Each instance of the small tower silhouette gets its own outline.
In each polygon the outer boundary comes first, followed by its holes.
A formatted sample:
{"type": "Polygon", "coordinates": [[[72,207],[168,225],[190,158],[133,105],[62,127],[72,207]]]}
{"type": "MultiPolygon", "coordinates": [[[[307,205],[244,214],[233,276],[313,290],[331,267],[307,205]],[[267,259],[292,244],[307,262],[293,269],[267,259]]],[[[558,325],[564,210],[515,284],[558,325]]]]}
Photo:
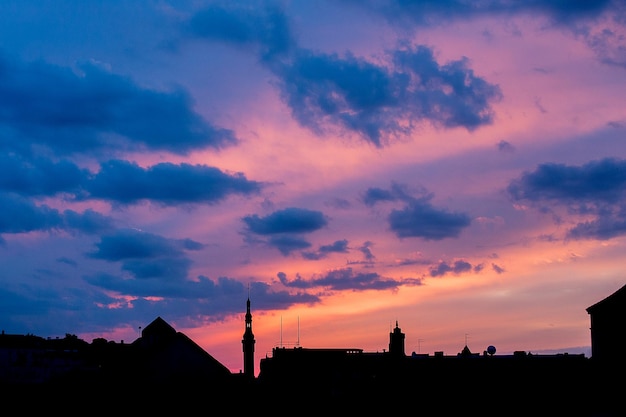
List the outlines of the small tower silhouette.
{"type": "Polygon", "coordinates": [[[404,345],[405,335],[398,326],[398,322],[396,319],[396,326],[390,334],[389,353],[395,356],[405,356],[405,349],[404,345]]]}
{"type": "Polygon", "coordinates": [[[243,348],[244,366],[244,375],[250,378],[254,378],[254,349],[255,341],[254,336],[252,330],[252,317],[250,309],[250,299],[248,294],[247,305],[247,311],[245,317],[245,330],[242,341],[243,348]]]}

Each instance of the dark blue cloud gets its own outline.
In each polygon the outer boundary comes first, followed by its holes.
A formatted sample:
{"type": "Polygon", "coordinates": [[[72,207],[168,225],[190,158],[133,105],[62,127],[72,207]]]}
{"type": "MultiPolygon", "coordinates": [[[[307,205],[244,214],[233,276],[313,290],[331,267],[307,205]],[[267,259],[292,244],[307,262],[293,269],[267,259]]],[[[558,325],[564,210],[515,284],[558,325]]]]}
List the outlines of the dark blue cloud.
{"type": "Polygon", "coordinates": [[[305,239],[299,236],[289,235],[284,234],[280,235],[274,235],[269,238],[267,242],[270,246],[277,248],[282,254],[286,256],[293,252],[293,251],[307,249],[311,247],[311,243],[305,239]]]}
{"type": "Polygon", "coordinates": [[[370,272],[366,273],[360,272],[356,272],[351,268],[344,268],[331,271],[321,276],[316,276],[307,280],[298,275],[293,280],[289,280],[284,272],[279,272],[277,275],[281,283],[286,286],[291,288],[308,289],[321,287],[326,289],[339,291],[344,290],[353,290],[357,291],[374,290],[396,290],[402,286],[407,286],[422,285],[421,280],[408,278],[403,280],[396,280],[380,276],[378,273],[370,272]]]}
{"type": "Polygon", "coordinates": [[[45,205],[38,206],[29,200],[14,194],[8,193],[2,193],[0,196],[0,223],[0,233],[26,233],[34,231],[47,231],[63,228],[64,222],[63,216],[57,210],[45,205]]]}
{"type": "Polygon", "coordinates": [[[163,258],[151,259],[147,262],[145,259],[129,259],[122,262],[122,270],[129,272],[136,278],[141,279],[148,278],[152,279],[157,278],[171,279],[173,280],[186,277],[189,269],[192,263],[190,259],[182,257],[161,257],[163,258]]]}
{"type": "Polygon", "coordinates": [[[114,221],[109,217],[103,215],[91,209],[86,209],[84,212],[80,213],[70,210],[65,210],[63,213],[65,224],[69,230],[76,230],[86,234],[99,234],[113,230],[114,226],[114,221]]]}
{"type": "Polygon", "coordinates": [[[186,239],[170,239],[155,234],[143,232],[133,229],[118,229],[111,233],[101,237],[100,242],[96,244],[97,250],[89,255],[94,258],[110,261],[118,261],[128,259],[157,259],[163,257],[175,257],[182,256],[185,250],[198,250],[204,246],[197,242],[186,239]]]}
{"type": "Polygon", "coordinates": [[[415,1],[393,0],[347,0],[346,2],[366,8],[380,14],[395,24],[401,23],[423,25],[439,24],[456,19],[468,19],[482,16],[501,15],[530,14],[536,16],[544,16],[556,23],[566,24],[578,21],[596,18],[604,11],[617,6],[619,2],[611,0],[600,0],[596,1],[580,0],[567,1],[559,0],[541,0],[517,1],[498,0],[478,1],[456,0],[427,0],[415,1]]]}
{"type": "Polygon", "coordinates": [[[626,68],[626,57],[623,30],[626,26],[626,7],[622,0],[600,0],[596,1],[582,0],[542,0],[520,1],[494,0],[485,1],[443,0],[408,1],[398,0],[345,0],[345,2],[370,11],[386,20],[395,28],[411,31],[419,27],[448,24],[456,20],[467,20],[485,17],[508,18],[519,16],[529,16],[535,19],[543,19],[548,25],[569,30],[575,37],[582,40],[596,55],[600,62],[626,68]],[[603,26],[595,27],[599,23],[603,26]]]}
{"type": "MultiPolygon", "coordinates": [[[[246,225],[247,241],[252,244],[264,244],[278,249],[285,257],[295,251],[304,250],[312,247],[311,243],[304,238],[301,234],[311,233],[324,227],[328,224],[323,212],[292,207],[276,211],[264,217],[260,217],[256,215],[245,216],[242,220],[246,225]],[[250,233],[262,236],[269,236],[267,240],[250,237],[250,233]]],[[[319,259],[320,253],[304,252],[303,257],[311,259],[319,259]]],[[[329,250],[328,247],[323,250],[329,250]]]]}
{"type": "Polygon", "coordinates": [[[305,258],[311,260],[317,260],[322,259],[326,257],[332,253],[348,253],[348,240],[345,239],[336,241],[329,245],[321,245],[316,252],[303,252],[302,255],[305,258]]]}
{"type": "Polygon", "coordinates": [[[178,154],[186,154],[193,150],[209,148],[217,149],[236,143],[236,139],[231,131],[212,126],[203,120],[201,116],[193,111],[193,104],[189,95],[183,90],[164,92],[142,88],[128,79],[107,71],[97,65],[82,63],[75,71],[42,62],[35,62],[22,65],[0,58],[0,127],[4,133],[0,141],[0,147],[24,153],[29,151],[32,145],[44,145],[58,154],[91,153],[105,150],[113,152],[125,149],[169,151],[178,154]]]}
{"type": "Polygon", "coordinates": [[[389,225],[391,229],[399,238],[414,237],[418,237],[427,240],[439,240],[454,237],[458,237],[462,230],[470,225],[471,221],[470,217],[464,213],[449,212],[445,210],[435,208],[431,204],[423,202],[415,202],[408,205],[401,210],[392,210],[388,217],[389,225]]]}
{"type": "Polygon", "coordinates": [[[277,308],[286,310],[295,305],[320,303],[320,298],[313,294],[287,291],[283,288],[275,288],[263,282],[252,282],[247,285],[232,278],[220,277],[214,280],[201,276],[194,280],[173,280],[160,277],[149,279],[136,279],[103,273],[84,276],[83,280],[91,285],[85,291],[74,287],[55,287],[49,280],[39,281],[37,286],[26,285],[22,282],[12,285],[4,272],[0,276],[6,284],[0,288],[0,302],[6,315],[2,329],[19,329],[20,333],[31,333],[45,335],[63,334],[81,329],[85,322],[89,323],[89,332],[107,332],[119,327],[119,323],[125,323],[132,327],[145,326],[158,316],[165,317],[173,323],[192,327],[220,320],[233,315],[240,315],[248,295],[253,301],[255,311],[273,310],[277,308]],[[129,296],[128,300],[120,302],[120,295],[129,296]],[[48,320],[51,314],[56,320],[48,320]]]}
{"type": "Polygon", "coordinates": [[[327,220],[322,212],[313,210],[292,207],[276,211],[264,217],[260,217],[256,214],[247,216],[242,219],[250,232],[257,234],[262,235],[267,235],[287,233],[310,233],[320,229],[327,225],[327,220]]]}
{"type": "MultiPolygon", "coordinates": [[[[241,314],[242,302],[248,295],[253,300],[255,311],[285,309],[298,304],[314,304],[320,301],[318,296],[300,292],[294,294],[284,290],[277,290],[262,282],[251,282],[248,288],[242,282],[224,276],[214,280],[201,275],[195,280],[170,280],[159,278],[147,280],[128,279],[113,275],[103,273],[85,277],[85,281],[96,287],[106,291],[140,298],[129,302],[129,307],[148,320],[152,320],[155,316],[176,317],[182,320],[190,320],[189,317],[207,318],[213,321],[235,314],[241,314]],[[163,298],[157,301],[150,300],[151,297],[163,298]]],[[[101,304],[116,303],[115,299],[101,300],[101,304]]]]}
{"type": "Polygon", "coordinates": [[[568,231],[567,237],[575,239],[608,239],[626,234],[626,160],[606,158],[589,162],[580,166],[571,166],[553,163],[539,165],[534,171],[524,173],[508,185],[507,191],[513,201],[525,201],[545,212],[551,212],[553,207],[561,206],[567,208],[568,213],[594,217],[594,219],[579,223],[568,231]]]}
{"type": "Polygon", "coordinates": [[[17,193],[26,196],[52,196],[59,193],[79,193],[83,179],[87,176],[88,171],[80,168],[72,162],[66,160],[54,161],[41,157],[35,157],[31,159],[25,158],[17,154],[6,153],[0,156],[0,189],[17,193]]]}
{"type": "Polygon", "coordinates": [[[443,261],[437,265],[430,268],[429,273],[431,277],[436,277],[443,276],[449,273],[460,274],[466,272],[472,271],[472,266],[469,262],[462,260],[457,260],[451,264],[447,262],[443,261]]]}
{"type": "Polygon", "coordinates": [[[268,7],[249,8],[213,6],[194,15],[187,23],[186,32],[198,38],[209,39],[244,46],[252,46],[267,67],[277,78],[277,85],[294,118],[303,126],[320,135],[336,128],[357,134],[373,145],[381,147],[394,137],[411,133],[417,123],[428,122],[447,128],[462,127],[470,131],[492,122],[493,112],[490,104],[501,98],[500,88],[475,75],[466,58],[441,65],[435,60],[431,49],[425,46],[405,46],[389,53],[389,63],[377,64],[347,53],[343,56],[315,52],[297,47],[289,28],[288,21],[282,10],[268,7]]]}
{"type": "Polygon", "coordinates": [[[360,247],[358,249],[363,255],[364,258],[366,262],[370,262],[374,261],[376,257],[374,255],[371,250],[371,245],[372,247],[373,243],[369,241],[367,241],[360,247]]]}
{"type": "Polygon", "coordinates": [[[376,187],[371,187],[366,190],[363,200],[366,205],[372,206],[380,202],[391,201],[395,201],[399,198],[390,190],[384,189],[376,187]]]}
{"type": "Polygon", "coordinates": [[[389,65],[378,65],[352,55],[322,54],[300,49],[287,64],[274,67],[284,99],[292,111],[293,116],[299,123],[321,135],[329,125],[355,132],[377,147],[383,146],[386,140],[412,132],[415,124],[426,121],[448,128],[461,127],[471,130],[492,123],[491,103],[501,98],[499,87],[475,76],[466,59],[455,61],[442,65],[436,62],[431,49],[425,46],[412,47],[408,46],[392,52],[389,65]]]}
{"type": "Polygon", "coordinates": [[[319,247],[319,252],[322,253],[347,253],[348,251],[348,240],[345,239],[336,241],[329,245],[323,245],[319,247]]]}
{"type": "Polygon", "coordinates": [[[114,201],[118,203],[130,204],[145,200],[149,200],[166,205],[173,205],[183,203],[201,203],[216,204],[232,194],[250,195],[259,193],[262,184],[248,180],[242,173],[228,174],[223,172],[216,168],[203,165],[161,163],[145,168],[131,162],[119,160],[112,160],[102,164],[100,170],[85,185],[89,198],[97,198],[114,201]]]}
{"type": "Polygon", "coordinates": [[[581,202],[594,203],[598,201],[613,203],[623,201],[626,196],[626,160],[607,158],[602,160],[592,161],[580,166],[568,166],[563,164],[549,163],[539,165],[533,172],[525,172],[519,178],[512,181],[507,188],[509,195],[515,200],[543,201],[548,200],[567,202],[581,202]]]}
{"type": "MultiPolygon", "coordinates": [[[[390,189],[386,189],[375,187],[370,187],[364,192],[363,201],[367,206],[373,206],[380,202],[385,202],[404,201],[408,202],[417,199],[409,191],[406,185],[393,182],[391,185],[390,189]]],[[[418,191],[421,194],[419,198],[424,199],[432,198],[432,194],[427,192],[424,188],[418,191]]]]}
{"type": "Polygon", "coordinates": [[[121,229],[102,236],[100,240],[96,245],[96,250],[87,255],[93,258],[105,260],[111,262],[121,262],[121,269],[128,272],[134,277],[141,279],[148,278],[152,279],[179,280],[187,278],[188,270],[192,263],[185,252],[191,250],[199,250],[205,246],[189,239],[170,239],[154,234],[141,232],[133,229],[121,229]]]}
{"type": "Polygon", "coordinates": [[[401,209],[392,209],[387,218],[390,228],[399,238],[412,237],[418,237],[428,240],[438,240],[451,237],[458,237],[461,231],[470,225],[471,221],[470,217],[464,213],[454,213],[435,208],[429,201],[435,196],[422,186],[411,192],[406,185],[393,182],[390,189],[384,189],[376,187],[372,187],[366,190],[363,197],[363,202],[370,207],[381,202],[402,202],[407,204],[401,209]]]}
{"type": "Polygon", "coordinates": [[[220,4],[213,4],[194,14],[184,25],[184,32],[188,35],[193,37],[230,43],[237,46],[251,48],[264,60],[275,59],[279,56],[285,55],[294,46],[294,42],[289,23],[287,17],[281,9],[273,5],[268,5],[264,7],[235,5],[231,1],[220,4]]]}
{"type": "Polygon", "coordinates": [[[202,203],[217,204],[232,194],[249,195],[256,194],[262,189],[262,184],[248,179],[241,173],[225,173],[214,167],[202,165],[163,163],[144,168],[134,163],[122,160],[110,160],[101,164],[99,172],[93,174],[68,160],[53,161],[43,157],[25,158],[16,154],[8,154],[0,157],[0,190],[10,191],[23,196],[41,197],[59,195],[67,199],[86,200],[95,198],[107,200],[122,204],[131,204],[146,200],[166,205],[202,203]]]}
{"type": "MultiPolygon", "coordinates": [[[[57,230],[63,230],[69,232],[77,232],[85,234],[95,234],[111,230],[114,226],[111,219],[92,210],[88,209],[81,213],[71,210],[60,211],[43,204],[38,206],[33,201],[13,193],[0,193],[0,205],[2,209],[0,213],[0,234],[16,234],[34,232],[49,232],[57,230]]],[[[5,242],[0,236],[0,242],[5,242]]]]}
{"type": "MultiPolygon", "coordinates": [[[[87,282],[103,289],[125,295],[143,297],[165,297],[189,299],[217,299],[221,297],[226,296],[230,293],[229,287],[233,282],[216,283],[210,279],[201,277],[198,281],[167,279],[163,276],[159,275],[150,280],[126,279],[119,276],[107,274],[100,274],[96,275],[85,277],[87,282]]],[[[240,298],[244,290],[242,284],[240,298]]]]}

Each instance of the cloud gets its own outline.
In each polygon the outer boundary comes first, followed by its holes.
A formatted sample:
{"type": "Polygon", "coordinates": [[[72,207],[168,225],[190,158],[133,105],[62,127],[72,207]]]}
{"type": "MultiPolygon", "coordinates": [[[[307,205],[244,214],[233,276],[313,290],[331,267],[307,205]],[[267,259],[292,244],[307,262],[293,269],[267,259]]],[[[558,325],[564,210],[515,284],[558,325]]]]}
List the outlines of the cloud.
{"type": "MultiPolygon", "coordinates": [[[[205,320],[212,321],[220,320],[230,315],[241,313],[241,301],[248,294],[254,301],[255,311],[274,310],[279,306],[282,310],[298,304],[313,304],[321,302],[318,296],[301,292],[292,293],[283,289],[278,290],[263,282],[251,282],[247,286],[240,281],[227,277],[210,278],[201,276],[194,280],[178,280],[156,279],[145,280],[129,279],[109,274],[102,273],[84,277],[85,281],[97,288],[107,291],[95,296],[99,306],[94,309],[107,311],[108,317],[116,311],[132,309],[139,323],[148,321],[157,316],[172,318],[191,326],[197,326],[205,320]],[[120,296],[131,297],[130,301],[120,304],[120,296]]],[[[84,310],[93,311],[94,307],[85,306],[84,310]]]]}
{"type": "Polygon", "coordinates": [[[382,147],[390,138],[411,133],[416,124],[425,121],[447,128],[463,127],[470,131],[492,122],[491,102],[500,100],[501,96],[500,88],[474,75],[466,58],[440,65],[435,60],[431,49],[425,46],[406,46],[390,53],[390,60],[384,65],[379,65],[351,55],[324,54],[300,49],[287,64],[273,66],[282,95],[297,122],[318,134],[323,134],[328,126],[335,126],[358,134],[376,147],[382,147]]]}
{"type": "Polygon", "coordinates": [[[169,239],[155,234],[140,232],[133,229],[122,229],[103,236],[96,245],[96,250],[86,254],[95,259],[101,259],[111,262],[122,262],[121,269],[128,272],[138,279],[155,278],[170,280],[186,279],[191,262],[186,256],[185,252],[190,250],[195,251],[204,247],[201,243],[188,239],[169,239]]]}
{"type": "Polygon", "coordinates": [[[65,160],[54,161],[42,157],[24,158],[16,154],[6,153],[0,156],[0,189],[17,193],[24,196],[52,196],[59,193],[78,193],[84,179],[89,171],[81,169],[71,161],[65,160]]]}
{"type": "Polygon", "coordinates": [[[301,236],[302,234],[311,233],[320,229],[327,225],[327,220],[323,212],[293,207],[276,211],[264,217],[260,217],[256,214],[243,217],[242,220],[246,226],[246,230],[244,234],[248,243],[255,244],[262,243],[277,248],[285,257],[294,251],[307,249],[311,247],[311,243],[301,236]],[[251,234],[263,236],[268,236],[267,240],[255,238],[249,235],[251,234]]]}
{"type": "Polygon", "coordinates": [[[199,11],[184,23],[183,31],[188,36],[210,40],[221,41],[245,48],[251,48],[265,60],[274,59],[289,52],[294,45],[293,38],[288,20],[282,9],[274,5],[267,5],[263,7],[235,5],[229,2],[219,4],[213,4],[199,11]]]}
{"type": "Polygon", "coordinates": [[[43,157],[35,157],[29,160],[16,154],[7,154],[0,157],[0,190],[10,191],[25,196],[41,197],[60,195],[65,198],[78,200],[101,199],[121,204],[132,204],[147,200],[166,205],[201,203],[216,204],[233,194],[248,195],[258,194],[262,187],[261,183],[249,180],[241,173],[225,173],[214,167],[203,165],[160,163],[144,168],[135,163],[122,160],[111,160],[101,163],[99,171],[93,174],[68,160],[53,161],[43,157]]]}
{"type": "Polygon", "coordinates": [[[276,211],[265,217],[259,217],[257,214],[246,216],[242,219],[252,233],[263,235],[268,235],[284,233],[310,233],[320,229],[327,225],[327,220],[322,212],[306,209],[292,207],[276,211]]]}
{"type": "Polygon", "coordinates": [[[31,201],[14,194],[2,193],[0,196],[0,205],[2,209],[0,212],[0,233],[25,233],[33,231],[47,231],[63,227],[63,219],[61,214],[56,210],[45,205],[37,206],[31,201]]]}
{"type": "Polygon", "coordinates": [[[418,237],[428,240],[438,240],[451,237],[457,237],[463,229],[469,226],[471,222],[470,217],[463,213],[455,213],[433,207],[429,201],[435,196],[422,186],[410,192],[407,186],[393,182],[389,190],[375,187],[369,188],[364,192],[363,201],[369,207],[381,202],[394,202],[399,201],[407,204],[401,209],[392,209],[387,218],[390,228],[399,238],[412,237],[418,237]]]}
{"type": "Polygon", "coordinates": [[[246,285],[240,281],[223,276],[213,280],[201,275],[195,280],[170,280],[159,278],[139,280],[103,273],[98,273],[83,277],[84,281],[91,285],[86,289],[80,289],[74,286],[56,288],[43,281],[36,287],[21,284],[11,285],[9,280],[4,281],[8,284],[0,288],[0,301],[6,314],[5,326],[9,329],[18,326],[39,334],[62,334],[69,329],[79,329],[81,323],[88,321],[90,332],[109,331],[123,323],[133,327],[146,324],[158,316],[165,317],[181,326],[198,326],[221,320],[228,316],[241,314],[242,301],[248,293],[254,301],[255,311],[273,310],[278,307],[287,311],[292,305],[320,303],[320,298],[316,295],[273,288],[264,282],[252,282],[246,285]],[[24,323],[16,317],[28,318],[24,323]],[[52,322],[48,319],[52,313],[55,318],[52,322]]]}
{"type": "Polygon", "coordinates": [[[515,148],[511,143],[507,141],[501,140],[502,141],[498,142],[497,147],[498,151],[505,153],[511,153],[515,152],[515,148]]]}
{"type": "MultiPolygon", "coordinates": [[[[145,298],[154,297],[165,298],[158,302],[160,308],[178,315],[182,313],[173,309],[171,304],[177,299],[185,300],[186,304],[184,310],[188,315],[190,309],[201,315],[214,314],[218,316],[239,313],[241,300],[246,292],[246,288],[242,282],[226,277],[219,277],[216,281],[200,275],[197,280],[176,280],[160,278],[148,280],[127,279],[109,274],[97,274],[85,278],[88,283],[103,289],[124,295],[145,298]]],[[[255,310],[271,307],[271,300],[282,297],[283,303],[288,306],[303,298],[293,297],[284,292],[272,293],[269,286],[263,283],[253,283],[251,287],[255,300],[255,310]]],[[[305,302],[314,302],[316,297],[307,297],[305,302]]]]}
{"type": "Polygon", "coordinates": [[[626,197],[626,160],[609,158],[593,161],[580,166],[569,166],[562,164],[552,163],[540,164],[535,171],[523,173],[520,178],[513,180],[506,189],[513,199],[518,200],[543,201],[548,200],[568,202],[585,202],[592,203],[599,201],[614,203],[621,201],[626,197]]]}
{"type": "Polygon", "coordinates": [[[413,132],[416,123],[427,121],[446,128],[461,127],[471,131],[492,122],[493,114],[491,103],[501,99],[500,89],[474,74],[466,58],[439,65],[429,47],[404,45],[389,53],[385,63],[375,63],[348,53],[343,55],[322,53],[298,47],[289,27],[288,20],[281,9],[270,7],[249,8],[215,5],[197,13],[186,22],[183,33],[194,38],[213,40],[251,48],[276,78],[274,83],[295,119],[303,126],[320,135],[334,129],[355,133],[376,147],[381,147],[394,137],[407,135],[413,132]]]}
{"type": "Polygon", "coordinates": [[[311,247],[311,243],[299,236],[285,235],[274,235],[276,236],[271,236],[267,242],[271,246],[277,248],[283,255],[288,256],[292,251],[307,249],[311,247]]]}
{"type": "Polygon", "coordinates": [[[59,211],[44,204],[38,206],[32,201],[12,193],[0,193],[0,205],[3,209],[0,213],[0,234],[11,234],[26,233],[38,231],[51,231],[56,230],[75,231],[86,234],[95,234],[110,230],[114,227],[112,219],[92,210],[88,209],[81,213],[71,210],[59,211]]]}
{"type": "Polygon", "coordinates": [[[298,275],[293,280],[289,280],[284,272],[279,272],[277,275],[281,283],[287,287],[303,289],[308,289],[322,287],[331,290],[341,291],[346,290],[364,291],[367,290],[395,290],[404,285],[421,285],[421,280],[415,279],[395,280],[391,278],[382,277],[378,273],[370,272],[366,273],[356,272],[351,268],[344,268],[331,271],[323,275],[319,275],[307,280],[298,275]]]}
{"type": "Polygon", "coordinates": [[[89,197],[109,200],[125,204],[131,204],[143,200],[148,200],[167,205],[175,205],[181,203],[201,203],[216,204],[232,194],[239,194],[246,195],[257,194],[261,188],[261,184],[257,182],[248,180],[242,173],[230,174],[224,173],[217,168],[204,165],[161,163],[145,168],[131,162],[119,160],[112,160],[102,164],[100,170],[85,185],[89,197]]]}
{"type": "Polygon", "coordinates": [[[376,257],[373,254],[371,250],[371,246],[373,246],[373,243],[369,241],[365,242],[364,242],[362,246],[357,249],[363,254],[363,255],[366,262],[370,262],[374,261],[376,257]]]}
{"type": "Polygon", "coordinates": [[[569,215],[590,216],[594,219],[580,222],[568,231],[567,237],[575,239],[596,239],[605,240],[626,234],[626,160],[606,158],[589,162],[580,166],[571,166],[553,163],[541,164],[533,172],[525,172],[518,178],[511,181],[507,187],[507,192],[514,202],[525,201],[545,212],[550,212],[555,207],[565,207],[569,215]]]}
{"type": "Polygon", "coordinates": [[[59,154],[92,153],[103,151],[117,152],[122,149],[139,150],[160,150],[184,155],[193,150],[210,148],[217,149],[236,143],[233,132],[212,126],[203,120],[201,116],[193,111],[193,104],[189,95],[181,89],[165,92],[142,88],[129,79],[114,74],[93,63],[82,63],[74,70],[45,63],[41,61],[25,64],[16,63],[0,58],[0,127],[3,131],[0,146],[25,154],[34,145],[42,145],[59,154]]]}
{"type": "Polygon", "coordinates": [[[164,257],[162,258],[152,259],[148,262],[144,259],[129,259],[124,261],[122,265],[122,270],[126,271],[132,274],[135,278],[140,279],[148,278],[152,279],[156,278],[171,279],[175,279],[187,277],[189,268],[192,263],[190,259],[182,257],[164,257]]]}
{"type": "Polygon", "coordinates": [[[203,246],[197,242],[186,239],[169,239],[155,234],[142,232],[132,229],[119,229],[110,234],[101,237],[100,242],[96,244],[97,250],[91,253],[91,257],[111,261],[118,261],[126,259],[155,259],[162,256],[175,257],[182,255],[184,250],[198,250],[203,246]]]}
{"type": "Polygon", "coordinates": [[[323,245],[319,247],[319,252],[322,253],[347,253],[348,251],[348,240],[344,239],[342,240],[338,240],[329,245],[323,245]]]}
{"type": "Polygon", "coordinates": [[[348,253],[348,240],[344,239],[342,240],[338,240],[329,245],[321,245],[316,252],[303,252],[302,255],[305,259],[313,260],[317,260],[322,259],[326,257],[332,253],[348,253]]]}
{"type": "Polygon", "coordinates": [[[458,237],[462,230],[470,225],[471,221],[468,215],[461,213],[447,212],[449,211],[437,209],[428,203],[417,201],[408,205],[403,210],[392,210],[388,217],[388,221],[391,229],[399,238],[414,237],[418,237],[427,240],[439,240],[454,237],[458,237]]]}
{"type": "Polygon", "coordinates": [[[577,21],[596,18],[605,11],[615,8],[619,3],[612,0],[586,1],[535,0],[531,1],[513,2],[502,0],[492,0],[484,2],[475,2],[463,0],[428,1],[418,1],[410,2],[399,0],[372,0],[358,1],[348,0],[349,3],[355,4],[380,14],[393,23],[399,23],[419,25],[428,25],[448,23],[452,20],[469,19],[484,16],[525,14],[545,16],[555,23],[564,24],[571,24],[577,21]]]}
{"type": "Polygon", "coordinates": [[[429,269],[429,275],[432,277],[440,277],[450,273],[457,275],[466,272],[472,271],[472,265],[468,262],[464,260],[457,260],[451,264],[442,260],[439,264],[429,269]]]}
{"type": "Polygon", "coordinates": [[[98,234],[112,230],[114,227],[114,223],[112,219],[97,212],[91,209],[86,209],[84,212],[80,213],[70,210],[66,210],[63,212],[65,223],[70,230],[76,230],[86,234],[98,234]]]}
{"type": "Polygon", "coordinates": [[[474,2],[462,0],[431,1],[371,0],[359,1],[347,0],[346,2],[368,10],[374,14],[383,17],[393,27],[411,31],[418,27],[443,25],[455,20],[462,21],[485,17],[512,18],[516,16],[530,16],[534,19],[542,18],[546,23],[543,27],[564,28],[583,41],[596,55],[601,63],[626,68],[626,54],[624,46],[624,37],[626,33],[626,8],[621,0],[576,1],[542,0],[511,2],[506,0],[494,0],[483,2],[474,2]]]}
{"type": "MultiPolygon", "coordinates": [[[[363,201],[367,206],[373,206],[380,202],[413,201],[417,198],[410,194],[406,185],[393,182],[390,189],[386,189],[375,187],[370,187],[364,192],[363,201]]],[[[432,194],[428,193],[423,187],[418,191],[420,195],[418,198],[424,199],[428,199],[432,197],[432,194]]]]}

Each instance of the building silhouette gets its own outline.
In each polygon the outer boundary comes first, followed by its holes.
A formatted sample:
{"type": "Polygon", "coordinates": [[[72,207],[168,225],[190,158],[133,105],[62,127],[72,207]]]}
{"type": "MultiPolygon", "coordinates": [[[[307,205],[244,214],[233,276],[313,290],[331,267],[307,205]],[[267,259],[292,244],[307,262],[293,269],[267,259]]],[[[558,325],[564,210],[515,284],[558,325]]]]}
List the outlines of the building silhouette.
{"type": "MultiPolygon", "coordinates": [[[[240,412],[252,413],[272,410],[273,401],[280,399],[306,405],[307,413],[371,413],[378,410],[389,412],[389,406],[400,399],[433,411],[428,415],[450,415],[470,412],[485,415],[564,415],[606,417],[626,415],[624,395],[624,328],[626,321],[626,285],[611,295],[586,309],[590,316],[592,356],[568,353],[545,355],[517,351],[509,355],[495,354],[495,347],[490,346],[481,353],[472,352],[467,344],[456,354],[405,354],[405,336],[397,321],[389,336],[389,350],[380,352],[367,352],[359,348],[334,348],[274,347],[271,354],[260,360],[259,376],[255,378],[251,304],[249,295],[246,303],[245,328],[242,340],[243,372],[233,373],[189,338],[159,316],[143,329],[140,337],[131,343],[118,343],[99,338],[88,343],[70,334],[60,339],[46,339],[32,335],[0,334],[0,389],[8,402],[27,392],[40,398],[52,393],[59,404],[79,392],[84,400],[102,402],[103,394],[135,404],[137,392],[150,392],[151,402],[137,404],[137,412],[161,412],[164,401],[182,401],[191,413],[210,398],[213,405],[232,401],[240,412]]],[[[50,408],[53,400],[47,397],[46,406],[50,408]]]]}
{"type": "Polygon", "coordinates": [[[405,334],[401,332],[401,330],[398,326],[398,322],[396,319],[396,324],[394,330],[390,333],[389,352],[390,354],[394,355],[405,356],[404,340],[405,342],[405,334]]]}
{"type": "Polygon", "coordinates": [[[248,297],[246,306],[245,325],[245,329],[242,341],[243,349],[243,372],[246,377],[250,379],[253,379],[255,375],[254,366],[254,359],[255,341],[252,329],[252,316],[250,308],[250,298],[248,297]]]}
{"type": "Polygon", "coordinates": [[[586,310],[590,317],[591,347],[591,356],[597,361],[609,362],[613,363],[625,361],[624,349],[626,346],[626,285],[625,285],[607,297],[587,308],[586,310]]]}

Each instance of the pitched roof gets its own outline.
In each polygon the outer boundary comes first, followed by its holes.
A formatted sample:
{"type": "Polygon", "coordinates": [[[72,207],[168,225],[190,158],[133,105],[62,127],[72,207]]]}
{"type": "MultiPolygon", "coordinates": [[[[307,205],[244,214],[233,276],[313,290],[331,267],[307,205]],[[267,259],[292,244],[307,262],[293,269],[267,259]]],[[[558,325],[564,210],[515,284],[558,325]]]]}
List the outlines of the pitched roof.
{"type": "Polygon", "coordinates": [[[170,336],[176,334],[176,330],[163,319],[159,316],[148,325],[142,330],[142,337],[149,336],[170,336]]]}
{"type": "Polygon", "coordinates": [[[586,310],[589,315],[598,310],[598,308],[602,309],[603,307],[622,304],[626,303],[626,284],[619,289],[610,295],[596,303],[588,307],[586,310]]]}

